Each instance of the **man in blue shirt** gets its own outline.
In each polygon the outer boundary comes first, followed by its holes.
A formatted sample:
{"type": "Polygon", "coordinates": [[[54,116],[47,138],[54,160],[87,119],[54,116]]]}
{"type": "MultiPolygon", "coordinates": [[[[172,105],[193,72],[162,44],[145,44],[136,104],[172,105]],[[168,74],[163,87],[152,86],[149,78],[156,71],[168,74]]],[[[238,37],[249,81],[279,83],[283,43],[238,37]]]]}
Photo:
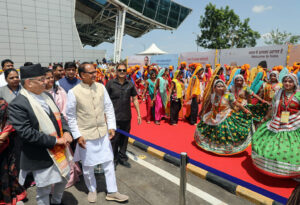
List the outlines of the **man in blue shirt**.
{"type": "Polygon", "coordinates": [[[77,68],[75,63],[73,62],[66,62],[64,67],[65,71],[65,77],[59,80],[58,83],[68,94],[68,91],[81,82],[81,80],[77,79],[76,76],[76,68],[77,68]]]}

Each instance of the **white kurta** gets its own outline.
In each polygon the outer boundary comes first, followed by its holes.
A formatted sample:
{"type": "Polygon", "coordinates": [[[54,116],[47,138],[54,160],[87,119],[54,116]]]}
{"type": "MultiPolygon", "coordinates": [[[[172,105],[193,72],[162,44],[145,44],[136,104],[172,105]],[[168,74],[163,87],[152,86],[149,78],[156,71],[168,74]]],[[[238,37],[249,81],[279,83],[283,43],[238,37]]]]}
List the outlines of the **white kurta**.
{"type": "Polygon", "coordinates": [[[4,71],[1,75],[0,73],[0,87],[6,86],[7,85],[7,81],[5,79],[4,71]]]}
{"type": "MultiPolygon", "coordinates": [[[[74,155],[74,161],[81,161],[84,166],[93,166],[107,162],[113,160],[113,153],[110,141],[107,134],[106,136],[100,136],[100,138],[95,140],[86,140],[86,149],[81,148],[77,143],[74,155]]],[[[80,138],[81,134],[78,127],[81,126],[77,124],[76,109],[76,104],[77,106],[76,98],[74,94],[72,89],[68,91],[67,110],[68,123],[74,139],[80,138]]],[[[106,118],[108,129],[112,129],[116,130],[116,123],[113,105],[107,92],[105,86],[101,84],[104,90],[104,108],[103,108],[106,118]]]]}
{"type": "MultiPolygon", "coordinates": [[[[49,185],[61,182],[63,180],[59,171],[55,164],[54,163],[51,167],[39,170],[33,170],[35,171],[27,170],[22,170],[21,168],[19,175],[19,183],[22,185],[24,185],[25,180],[28,173],[32,172],[37,187],[45,187],[49,185]]],[[[38,101],[42,107],[48,114],[50,113],[50,109],[48,105],[44,99],[41,95],[37,95],[28,91],[34,98],[34,99],[38,101]]]]}

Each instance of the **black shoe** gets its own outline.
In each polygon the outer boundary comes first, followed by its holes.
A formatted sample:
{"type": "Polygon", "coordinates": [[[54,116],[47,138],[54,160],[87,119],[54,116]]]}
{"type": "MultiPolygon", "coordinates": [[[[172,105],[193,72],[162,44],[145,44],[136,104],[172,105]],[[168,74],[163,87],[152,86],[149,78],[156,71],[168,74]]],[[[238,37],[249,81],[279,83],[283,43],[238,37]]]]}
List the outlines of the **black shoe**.
{"type": "Polygon", "coordinates": [[[121,160],[119,160],[119,164],[120,164],[128,168],[131,168],[131,164],[129,162],[121,160]]]}
{"type": "Polygon", "coordinates": [[[114,161],[114,167],[116,171],[117,165],[118,167],[118,162],[116,161],[114,161]]]}

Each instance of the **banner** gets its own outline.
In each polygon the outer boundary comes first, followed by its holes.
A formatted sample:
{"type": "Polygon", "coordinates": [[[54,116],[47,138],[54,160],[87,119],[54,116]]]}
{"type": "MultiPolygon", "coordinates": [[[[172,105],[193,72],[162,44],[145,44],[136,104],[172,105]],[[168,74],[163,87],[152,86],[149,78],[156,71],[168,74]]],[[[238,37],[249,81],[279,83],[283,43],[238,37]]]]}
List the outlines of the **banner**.
{"type": "Polygon", "coordinates": [[[289,59],[288,65],[291,66],[293,66],[294,62],[300,62],[300,45],[293,45],[290,50],[289,59]]]}
{"type": "Polygon", "coordinates": [[[137,56],[131,56],[127,57],[127,65],[128,67],[137,65],[144,66],[146,64],[148,64],[149,66],[150,62],[150,56],[143,56],[139,55],[137,56]]]}
{"type": "Polygon", "coordinates": [[[220,52],[220,64],[222,65],[226,64],[230,65],[232,64],[236,64],[240,66],[244,64],[250,64],[251,67],[256,67],[259,63],[260,62],[264,60],[267,61],[267,65],[269,69],[271,69],[275,66],[280,65],[286,66],[286,59],[288,46],[286,45],[278,45],[274,46],[255,47],[249,48],[243,48],[221,49],[220,52]]]}
{"type": "Polygon", "coordinates": [[[206,63],[207,64],[211,64],[213,68],[214,67],[215,61],[215,50],[209,50],[211,51],[203,52],[190,52],[180,53],[180,62],[185,61],[187,64],[188,65],[192,63],[201,63],[204,67],[206,63]]]}
{"type": "Polygon", "coordinates": [[[174,70],[176,70],[178,66],[178,54],[167,54],[165,55],[161,55],[151,56],[151,64],[156,64],[161,67],[169,67],[171,64],[174,68],[174,70]]]}

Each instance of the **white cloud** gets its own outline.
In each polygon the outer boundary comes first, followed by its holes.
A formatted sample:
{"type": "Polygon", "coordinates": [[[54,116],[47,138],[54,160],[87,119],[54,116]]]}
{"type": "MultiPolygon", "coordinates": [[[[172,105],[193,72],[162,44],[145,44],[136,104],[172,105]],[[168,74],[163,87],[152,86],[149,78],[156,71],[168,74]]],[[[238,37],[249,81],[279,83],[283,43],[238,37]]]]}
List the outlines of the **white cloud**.
{"type": "Polygon", "coordinates": [[[265,11],[273,9],[272,8],[272,6],[257,5],[255,5],[252,9],[253,12],[256,13],[261,13],[265,11]]]}
{"type": "Polygon", "coordinates": [[[263,38],[270,38],[271,37],[271,33],[265,33],[260,36],[263,38]]]}

